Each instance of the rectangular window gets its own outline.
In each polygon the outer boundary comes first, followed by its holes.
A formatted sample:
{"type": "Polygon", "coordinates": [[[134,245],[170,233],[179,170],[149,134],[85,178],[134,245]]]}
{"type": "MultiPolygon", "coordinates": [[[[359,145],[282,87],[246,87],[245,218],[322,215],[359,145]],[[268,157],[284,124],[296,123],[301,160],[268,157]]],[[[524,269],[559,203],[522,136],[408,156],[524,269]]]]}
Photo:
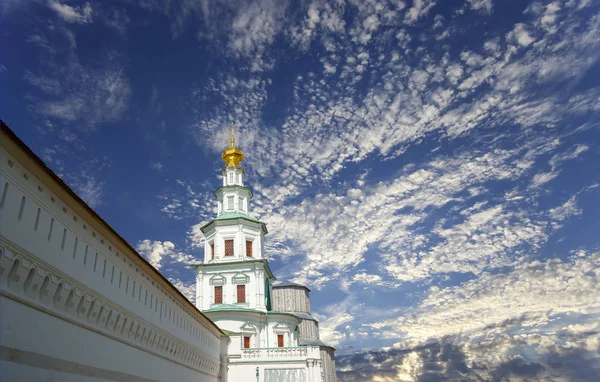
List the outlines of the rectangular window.
{"type": "Polygon", "coordinates": [[[284,335],[279,335],[277,336],[278,342],[278,347],[284,347],[284,335]]]}
{"type": "Polygon", "coordinates": [[[4,186],[2,195],[0,203],[0,208],[4,208],[3,207],[5,203],[7,193],[9,185],[7,181],[4,186]]]}
{"type": "Polygon", "coordinates": [[[38,208],[35,222],[34,226],[34,230],[37,231],[39,223],[40,216],[41,210],[42,209],[38,208]]]}
{"type": "Polygon", "coordinates": [[[250,337],[248,336],[244,336],[244,348],[250,348],[250,337]]]}
{"type": "Polygon", "coordinates": [[[214,259],[215,257],[215,246],[214,242],[212,243],[210,243],[211,259],[214,259]]]}
{"type": "Polygon", "coordinates": [[[244,210],[243,199],[244,201],[243,197],[240,196],[238,199],[238,209],[244,211],[244,210]]]}
{"type": "Polygon", "coordinates": [[[252,251],[253,242],[249,240],[246,240],[246,255],[247,257],[251,257],[253,256],[252,251]]]}
{"type": "Polygon", "coordinates": [[[52,232],[54,223],[54,218],[52,218],[50,224],[49,232],[48,235],[48,239],[46,240],[50,241],[52,236],[52,232]]]}
{"type": "Polygon", "coordinates": [[[234,240],[225,240],[225,256],[233,256],[234,254],[234,240]]]}
{"type": "Polygon", "coordinates": [[[22,198],[22,199],[18,216],[18,217],[19,222],[22,218],[23,213],[26,199],[24,195],[22,198]]]}
{"type": "Polygon", "coordinates": [[[214,289],[214,303],[217,304],[221,304],[223,303],[222,286],[215,286],[214,289]]]}
{"type": "Polygon", "coordinates": [[[227,199],[228,200],[227,205],[227,209],[230,210],[234,210],[234,196],[228,196],[227,199]]]}
{"type": "Polygon", "coordinates": [[[229,175],[229,183],[230,185],[233,184],[233,173],[230,172],[229,175]]]}
{"type": "Polygon", "coordinates": [[[240,303],[245,303],[245,285],[237,285],[237,302],[240,303]]]}

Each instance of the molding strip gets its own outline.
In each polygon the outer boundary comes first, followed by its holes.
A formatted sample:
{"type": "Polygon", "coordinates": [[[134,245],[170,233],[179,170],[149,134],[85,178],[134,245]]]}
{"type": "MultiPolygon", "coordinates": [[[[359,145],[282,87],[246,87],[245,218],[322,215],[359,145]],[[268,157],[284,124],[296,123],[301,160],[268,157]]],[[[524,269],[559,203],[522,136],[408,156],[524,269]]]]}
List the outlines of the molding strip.
{"type": "Polygon", "coordinates": [[[121,382],[160,382],[156,380],[139,377],[134,375],[77,363],[66,360],[48,356],[33,352],[18,349],[4,346],[0,346],[0,360],[6,362],[11,362],[38,368],[83,376],[121,382]]]}
{"type": "Polygon", "coordinates": [[[166,333],[161,329],[149,323],[110,301],[99,298],[94,291],[76,281],[66,277],[49,265],[39,261],[35,261],[35,257],[16,245],[11,245],[5,238],[1,236],[0,257],[0,295],[9,298],[70,323],[188,368],[202,374],[218,377],[220,366],[220,362],[202,351],[166,333]]]}

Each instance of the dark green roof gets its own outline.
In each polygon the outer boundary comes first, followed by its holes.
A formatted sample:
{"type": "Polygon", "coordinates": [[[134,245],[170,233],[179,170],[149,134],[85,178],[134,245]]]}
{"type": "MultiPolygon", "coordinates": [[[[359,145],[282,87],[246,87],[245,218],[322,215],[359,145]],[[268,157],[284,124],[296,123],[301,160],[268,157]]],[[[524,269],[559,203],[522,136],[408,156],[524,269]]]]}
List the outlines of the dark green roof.
{"type": "Polygon", "coordinates": [[[235,332],[224,329],[221,329],[224,334],[228,336],[235,335],[241,334],[239,332],[235,332]]]}
{"type": "Polygon", "coordinates": [[[239,213],[235,212],[237,213],[223,213],[216,217],[214,220],[225,220],[229,219],[242,218],[259,223],[263,223],[257,219],[254,218],[247,214],[239,213]]]}
{"type": "Polygon", "coordinates": [[[328,345],[319,339],[299,338],[299,345],[302,346],[310,345],[311,346],[321,346],[333,348],[332,346],[328,345]]]}
{"type": "Polygon", "coordinates": [[[216,307],[206,310],[202,311],[202,313],[230,312],[236,311],[239,312],[244,312],[264,314],[270,314],[268,315],[277,314],[291,316],[300,319],[297,315],[291,312],[269,311],[265,311],[247,308],[230,304],[221,304],[216,307]]]}
{"type": "Polygon", "coordinates": [[[236,212],[234,213],[223,213],[219,215],[215,218],[202,226],[200,229],[203,233],[206,227],[215,222],[222,221],[238,219],[242,219],[256,223],[261,225],[264,233],[267,235],[268,231],[265,223],[259,220],[254,218],[247,214],[236,212]]]}
{"type": "Polygon", "coordinates": [[[209,312],[226,311],[243,311],[260,313],[264,313],[264,312],[257,310],[234,305],[230,304],[219,304],[218,306],[207,310],[203,311],[205,313],[209,312]]]}

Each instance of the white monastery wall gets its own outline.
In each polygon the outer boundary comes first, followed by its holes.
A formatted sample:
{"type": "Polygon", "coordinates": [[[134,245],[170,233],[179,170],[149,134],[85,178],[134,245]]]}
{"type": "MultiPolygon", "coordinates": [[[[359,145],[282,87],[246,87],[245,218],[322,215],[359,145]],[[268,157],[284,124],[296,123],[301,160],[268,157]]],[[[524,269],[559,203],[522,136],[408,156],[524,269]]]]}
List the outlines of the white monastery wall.
{"type": "Polygon", "coordinates": [[[219,330],[96,216],[87,210],[18,146],[7,139],[3,132],[1,159],[0,196],[0,235],[2,250],[0,265],[2,304],[2,373],[21,376],[20,380],[83,380],[94,377],[101,380],[216,381],[220,368],[221,334],[219,330]],[[63,369],[55,370],[49,365],[64,365],[63,369]]]}

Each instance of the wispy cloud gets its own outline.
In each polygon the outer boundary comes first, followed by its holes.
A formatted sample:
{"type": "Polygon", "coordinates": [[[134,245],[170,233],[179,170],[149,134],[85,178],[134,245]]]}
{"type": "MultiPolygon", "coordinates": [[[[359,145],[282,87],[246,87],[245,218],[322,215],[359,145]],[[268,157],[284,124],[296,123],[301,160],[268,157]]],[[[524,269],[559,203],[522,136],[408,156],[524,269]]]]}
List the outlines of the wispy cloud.
{"type": "Polygon", "coordinates": [[[92,21],[93,10],[91,4],[88,2],[81,6],[71,6],[60,2],[55,0],[48,0],[48,6],[57,13],[58,16],[65,21],[71,23],[88,23],[92,21]]]}
{"type": "MultiPolygon", "coordinates": [[[[55,10],[62,23],[50,22],[36,26],[26,42],[37,48],[43,59],[36,67],[26,69],[23,78],[31,87],[34,93],[30,97],[34,111],[42,118],[59,122],[66,125],[70,124],[86,131],[93,131],[98,124],[120,120],[128,108],[131,95],[131,88],[119,55],[114,52],[106,52],[93,64],[84,63],[80,60],[75,29],[94,24],[93,16],[95,13],[90,2],[80,6],[72,6],[49,0],[48,6],[55,10]],[[82,24],[77,28],[70,24],[82,24]]],[[[106,15],[103,9],[97,13],[122,33],[127,22],[126,13],[112,9],[106,15]]]]}

